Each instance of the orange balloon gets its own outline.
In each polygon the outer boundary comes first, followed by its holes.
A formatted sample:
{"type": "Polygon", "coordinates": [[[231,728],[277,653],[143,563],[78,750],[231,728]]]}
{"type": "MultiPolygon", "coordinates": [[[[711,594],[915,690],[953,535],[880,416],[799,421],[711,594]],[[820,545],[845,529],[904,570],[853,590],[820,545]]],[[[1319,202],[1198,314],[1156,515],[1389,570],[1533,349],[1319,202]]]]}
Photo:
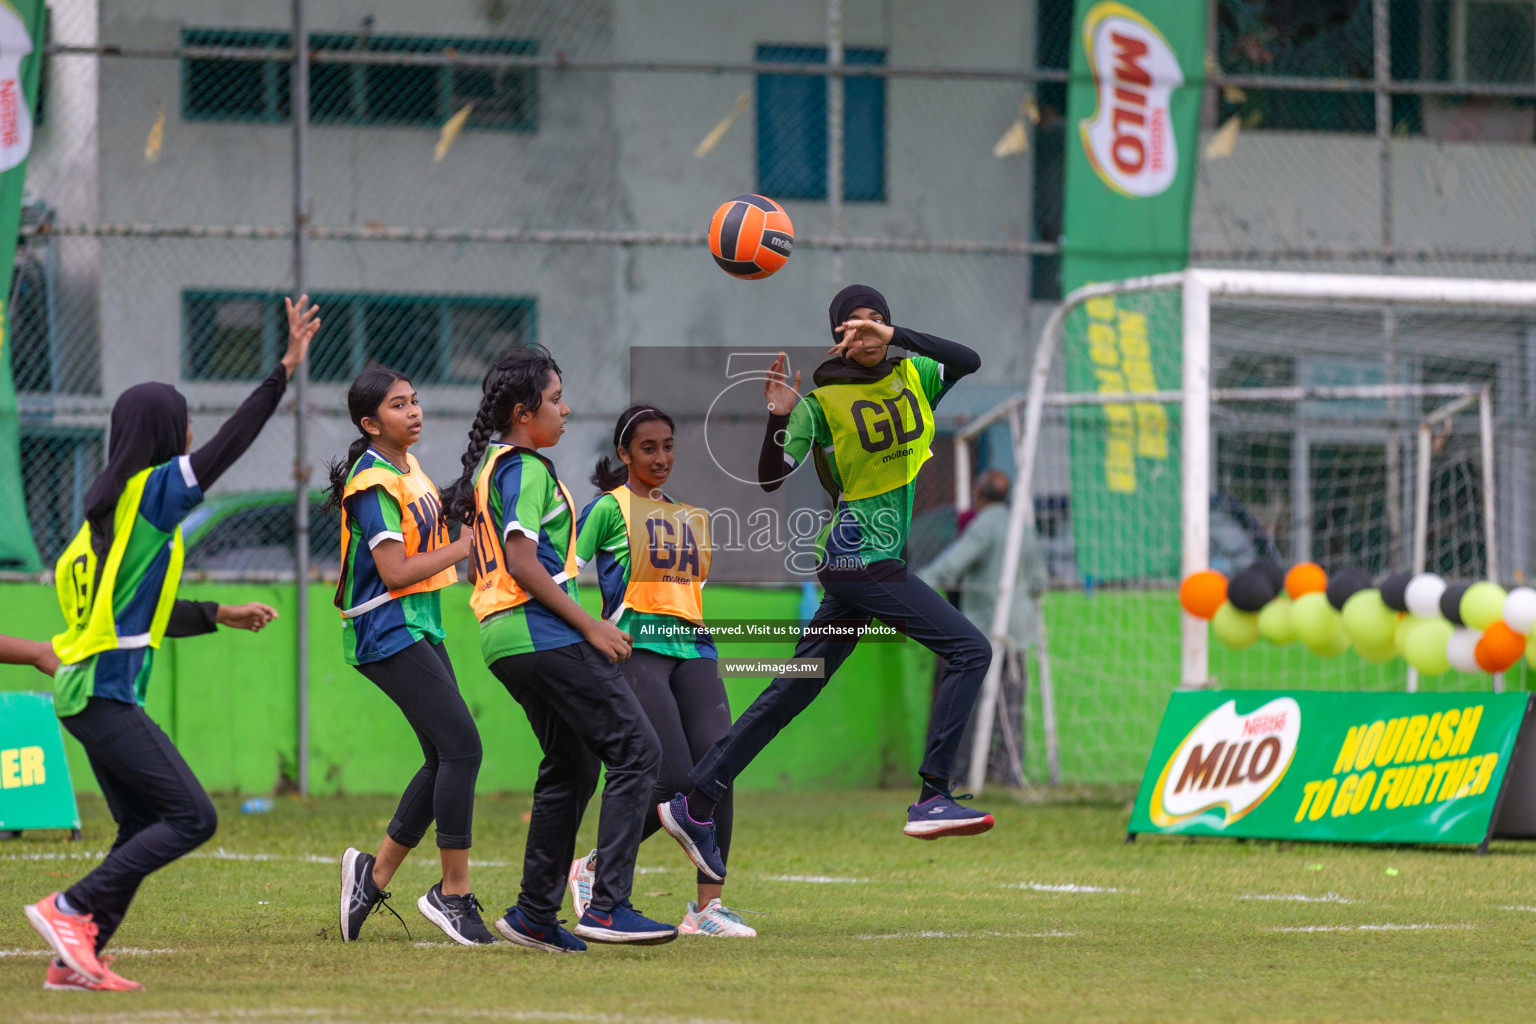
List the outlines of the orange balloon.
{"type": "Polygon", "coordinates": [[[1527,639],[1517,633],[1502,621],[1497,621],[1486,630],[1475,647],[1475,656],[1478,664],[1485,672],[1492,673],[1504,672],[1513,666],[1524,655],[1527,639]]]}
{"type": "Polygon", "coordinates": [[[1204,620],[1211,620],[1227,599],[1227,578],[1220,572],[1208,569],[1191,574],[1182,583],[1179,591],[1180,603],[1187,613],[1204,620]]]}
{"type": "Polygon", "coordinates": [[[1314,563],[1307,562],[1295,565],[1287,573],[1285,579],[1285,588],[1288,595],[1294,600],[1309,593],[1325,591],[1327,586],[1327,576],[1324,570],[1314,563]]]}

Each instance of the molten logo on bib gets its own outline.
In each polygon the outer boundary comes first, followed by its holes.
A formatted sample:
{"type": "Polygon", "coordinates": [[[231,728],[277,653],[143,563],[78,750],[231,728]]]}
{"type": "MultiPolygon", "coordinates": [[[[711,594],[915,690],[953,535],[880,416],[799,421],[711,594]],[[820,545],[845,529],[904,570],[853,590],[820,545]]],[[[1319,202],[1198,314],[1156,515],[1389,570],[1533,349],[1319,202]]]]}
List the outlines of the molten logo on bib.
{"type": "Polygon", "coordinates": [[[1170,827],[1210,811],[1221,809],[1223,828],[1254,810],[1274,791],[1292,762],[1300,733],[1300,708],[1295,700],[1286,696],[1269,702],[1246,715],[1237,715],[1234,700],[1225,703],[1202,719],[1177,747],[1161,773],[1150,799],[1150,818],[1160,827],[1170,827]]]}
{"type": "Polygon", "coordinates": [[[1084,43],[1095,86],[1097,105],[1093,117],[1079,123],[1082,144],[1096,172],[1110,187],[1127,196],[1146,198],[1167,191],[1176,176],[1178,159],[1170,112],[1172,94],[1185,81],[1178,60],[1164,36],[1139,13],[1119,2],[1102,2],[1090,9],[1083,20],[1084,43]]]}

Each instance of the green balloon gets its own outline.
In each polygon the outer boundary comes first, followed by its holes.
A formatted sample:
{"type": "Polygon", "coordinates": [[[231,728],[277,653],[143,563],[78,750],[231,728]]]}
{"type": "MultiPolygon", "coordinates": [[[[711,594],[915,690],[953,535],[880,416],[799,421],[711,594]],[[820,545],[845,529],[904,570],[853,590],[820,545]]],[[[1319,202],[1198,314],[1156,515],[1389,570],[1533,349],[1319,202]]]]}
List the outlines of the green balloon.
{"type": "Polygon", "coordinates": [[[1398,656],[1393,642],[1390,638],[1383,644],[1367,644],[1355,643],[1354,648],[1358,656],[1367,663],[1376,664],[1384,664],[1393,660],[1398,656]]]}
{"type": "Polygon", "coordinates": [[[1397,614],[1388,607],[1382,599],[1378,589],[1364,589],[1348,597],[1343,607],[1342,616],[1343,627],[1356,648],[1379,650],[1384,647],[1391,648],[1394,630],[1397,623],[1397,614]]]}
{"type": "Polygon", "coordinates": [[[1266,604],[1258,614],[1258,627],[1261,637],[1278,646],[1290,644],[1296,639],[1296,632],[1291,616],[1293,602],[1288,596],[1281,594],[1266,604]]]}
{"type": "Polygon", "coordinates": [[[1405,645],[1405,660],[1422,675],[1437,676],[1449,671],[1450,663],[1446,655],[1446,645],[1455,629],[1451,623],[1443,619],[1430,619],[1419,622],[1408,635],[1405,645]]]}
{"type": "Polygon", "coordinates": [[[1212,629],[1218,639],[1231,649],[1240,650],[1251,646],[1259,637],[1258,613],[1242,612],[1227,601],[1218,610],[1212,620],[1212,629]]]}
{"type": "Polygon", "coordinates": [[[1419,625],[1429,620],[1410,614],[1402,616],[1396,623],[1393,633],[1393,645],[1398,656],[1405,657],[1407,640],[1413,629],[1419,625]]]}
{"type": "Polygon", "coordinates": [[[1333,619],[1334,630],[1332,634],[1320,642],[1304,644],[1310,652],[1318,657],[1329,658],[1337,656],[1350,649],[1350,640],[1344,631],[1336,613],[1333,619]]]}
{"type": "MultiPolygon", "coordinates": [[[[1311,592],[1294,600],[1291,611],[1291,619],[1298,638],[1310,648],[1326,648],[1336,644],[1336,637],[1341,634],[1340,614],[1331,607],[1324,592],[1311,592]]],[[[1347,648],[1347,636],[1345,642],[1347,648]]]]}
{"type": "Polygon", "coordinates": [[[1508,593],[1503,588],[1494,583],[1483,581],[1471,585],[1464,594],[1458,607],[1463,621],[1467,627],[1481,632],[1502,618],[1503,605],[1508,593]]]}

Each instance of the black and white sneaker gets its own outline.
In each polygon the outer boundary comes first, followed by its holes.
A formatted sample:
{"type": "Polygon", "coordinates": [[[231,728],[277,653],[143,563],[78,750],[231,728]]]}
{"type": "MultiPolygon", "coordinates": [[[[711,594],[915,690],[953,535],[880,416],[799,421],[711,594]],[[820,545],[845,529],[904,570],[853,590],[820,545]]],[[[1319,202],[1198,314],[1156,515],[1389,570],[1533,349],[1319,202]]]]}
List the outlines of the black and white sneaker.
{"type": "Polygon", "coordinates": [[[356,941],[367,917],[389,898],[389,894],[380,890],[373,881],[372,871],[375,861],[374,856],[349,847],[342,857],[340,877],[341,883],[339,914],[341,937],[344,942],[356,941]]]}
{"type": "Polygon", "coordinates": [[[457,895],[442,894],[440,881],[417,900],[417,907],[421,914],[438,927],[451,939],[462,945],[482,945],[495,944],[499,941],[487,929],[479,913],[483,908],[473,894],[457,895]]]}

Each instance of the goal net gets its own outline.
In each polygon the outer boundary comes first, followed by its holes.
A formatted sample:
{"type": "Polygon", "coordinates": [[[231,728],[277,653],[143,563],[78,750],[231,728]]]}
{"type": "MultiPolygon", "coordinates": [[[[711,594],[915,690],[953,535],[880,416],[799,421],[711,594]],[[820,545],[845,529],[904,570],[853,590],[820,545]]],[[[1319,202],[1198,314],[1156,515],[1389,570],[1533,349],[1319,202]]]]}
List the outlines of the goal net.
{"type": "MultiPolygon", "coordinates": [[[[1298,644],[1227,650],[1178,607],[1177,581],[1192,571],[1212,566],[1232,576],[1263,556],[1285,566],[1312,560],[1330,572],[1358,568],[1377,578],[1393,570],[1428,569],[1451,579],[1523,582],[1531,560],[1528,502],[1536,447],[1536,284],[1445,279],[1200,270],[1093,286],[1069,295],[1040,336],[1030,390],[963,428],[955,438],[957,506],[968,506],[970,482],[986,467],[1014,476],[1009,559],[1032,555],[1045,565],[1047,586],[1035,603],[1027,577],[1003,573],[993,642],[1006,647],[1014,599],[1038,609],[1023,710],[1023,770],[1030,782],[1126,783],[1138,779],[1169,693],[1176,686],[1401,690],[1418,684],[1402,660],[1369,665],[1351,652],[1324,659],[1298,644]]],[[[997,658],[983,690],[979,726],[1007,711],[997,658]]],[[[1431,689],[1487,689],[1489,677],[1449,674],[1421,683],[1431,689]]],[[[979,787],[985,767],[978,754],[971,764],[970,783],[979,787]]],[[[1523,664],[1509,676],[1509,686],[1525,687],[1523,664]]]]}

